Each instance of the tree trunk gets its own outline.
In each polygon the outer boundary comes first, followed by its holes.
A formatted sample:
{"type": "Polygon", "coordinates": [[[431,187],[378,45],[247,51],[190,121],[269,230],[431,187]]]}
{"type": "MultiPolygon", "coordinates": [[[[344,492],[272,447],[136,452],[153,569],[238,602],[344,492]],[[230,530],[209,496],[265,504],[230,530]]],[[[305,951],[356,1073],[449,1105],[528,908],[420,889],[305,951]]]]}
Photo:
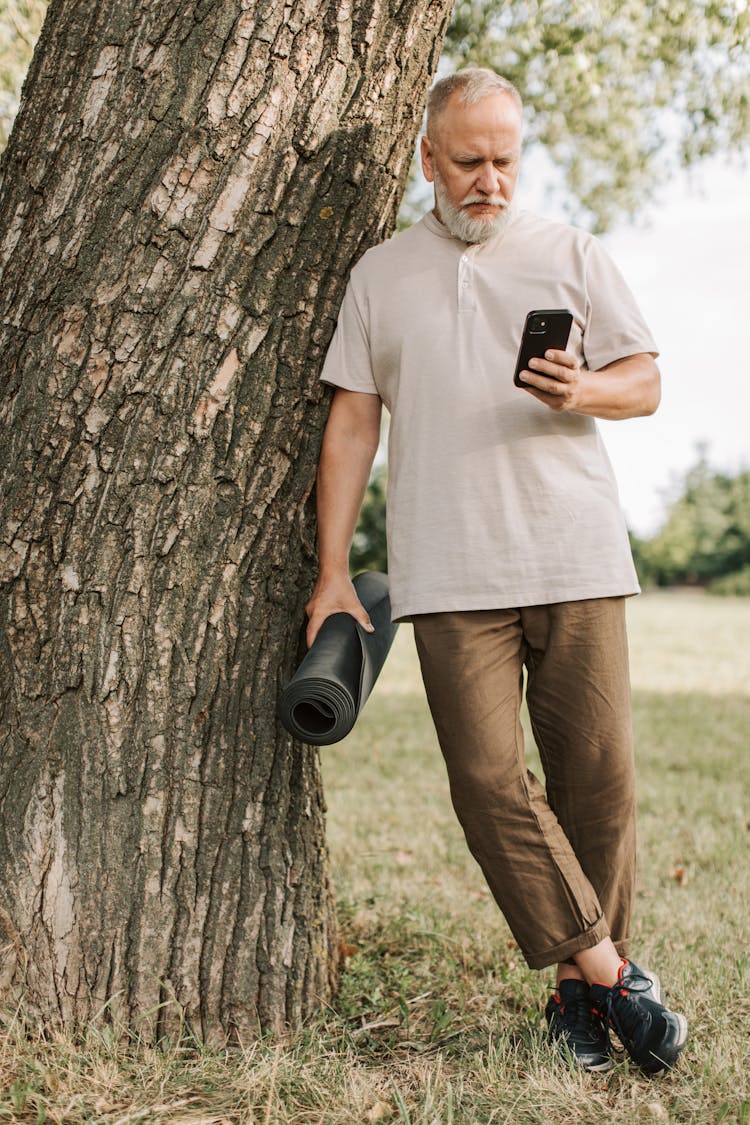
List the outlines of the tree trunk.
{"type": "Polygon", "coordinates": [[[324,808],[316,752],[288,737],[275,720],[277,696],[299,656],[304,605],[314,572],[313,480],[327,400],[316,379],[352,261],[392,229],[430,76],[434,71],[452,0],[287,0],[102,0],[53,0],[34,58],[17,122],[0,169],[0,303],[2,311],[0,594],[0,919],[6,945],[2,979],[6,996],[22,993],[44,1023],[75,1026],[105,1008],[110,1019],[158,1035],[186,1026],[208,1040],[295,1024],[331,993],[336,977],[336,932],[324,835],[324,808]]]}

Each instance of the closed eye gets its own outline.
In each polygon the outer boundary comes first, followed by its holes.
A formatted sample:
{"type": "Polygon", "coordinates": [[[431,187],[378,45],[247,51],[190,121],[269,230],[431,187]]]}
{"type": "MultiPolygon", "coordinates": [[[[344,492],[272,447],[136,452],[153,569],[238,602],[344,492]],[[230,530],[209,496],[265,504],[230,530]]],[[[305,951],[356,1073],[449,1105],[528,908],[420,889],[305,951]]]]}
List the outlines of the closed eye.
{"type": "MultiPolygon", "coordinates": [[[[454,163],[463,168],[476,168],[486,162],[480,159],[455,159],[454,163]]],[[[497,168],[503,169],[509,167],[513,163],[512,158],[505,157],[496,159],[492,163],[497,168]]]]}

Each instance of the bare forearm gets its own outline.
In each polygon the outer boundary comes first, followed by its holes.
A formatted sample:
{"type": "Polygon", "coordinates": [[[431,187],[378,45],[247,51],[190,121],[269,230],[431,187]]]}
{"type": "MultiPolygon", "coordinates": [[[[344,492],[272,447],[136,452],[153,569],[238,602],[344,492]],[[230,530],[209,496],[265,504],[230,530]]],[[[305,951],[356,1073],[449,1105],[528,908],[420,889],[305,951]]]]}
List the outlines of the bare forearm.
{"type": "Polygon", "coordinates": [[[577,412],[604,419],[617,420],[649,415],[657,409],[660,399],[660,377],[657,365],[650,355],[638,355],[622,360],[596,371],[582,371],[582,394],[580,402],[576,408],[577,412]]]}
{"type": "Polygon", "coordinates": [[[579,413],[604,419],[616,420],[652,414],[658,406],[660,399],[660,377],[659,370],[652,355],[648,353],[635,354],[616,361],[598,370],[592,371],[579,367],[577,359],[570,353],[550,350],[543,359],[532,359],[529,364],[531,371],[522,372],[521,377],[527,384],[527,391],[554,411],[579,413]]]}
{"type": "Polygon", "coordinates": [[[307,642],[312,645],[324,620],[333,613],[344,612],[351,614],[366,630],[373,630],[368,614],[360,602],[349,578],[348,563],[349,550],[379,440],[381,405],[378,395],[350,392],[339,389],[335,394],[325,431],[317,478],[317,504],[319,547],[319,576],[306,609],[308,615],[307,642]]]}
{"type": "Polygon", "coordinates": [[[317,501],[320,577],[325,580],[328,575],[348,575],[348,554],[378,443],[380,432],[381,403],[377,395],[355,393],[338,389],[335,394],[325,431],[317,478],[317,501]]]}
{"type": "Polygon", "coordinates": [[[319,567],[321,576],[337,572],[348,573],[348,556],[377,446],[352,435],[326,434],[322,450],[317,479],[317,506],[319,553],[319,567]]]}

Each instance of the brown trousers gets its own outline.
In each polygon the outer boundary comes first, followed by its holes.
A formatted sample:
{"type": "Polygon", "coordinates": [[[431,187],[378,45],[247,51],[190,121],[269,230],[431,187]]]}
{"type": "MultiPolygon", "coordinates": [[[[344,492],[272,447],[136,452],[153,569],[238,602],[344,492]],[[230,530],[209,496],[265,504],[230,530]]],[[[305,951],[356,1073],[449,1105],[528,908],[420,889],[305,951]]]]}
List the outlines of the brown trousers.
{"type": "Polygon", "coordinates": [[[610,935],[622,956],[626,954],[635,876],[635,807],[628,662],[624,598],[607,598],[511,609],[419,614],[412,618],[427,697],[447,767],[453,804],[472,852],[530,967],[539,968],[570,959],[610,935]],[[544,770],[547,790],[526,767],[520,717],[524,666],[527,674],[527,703],[544,770]]]}

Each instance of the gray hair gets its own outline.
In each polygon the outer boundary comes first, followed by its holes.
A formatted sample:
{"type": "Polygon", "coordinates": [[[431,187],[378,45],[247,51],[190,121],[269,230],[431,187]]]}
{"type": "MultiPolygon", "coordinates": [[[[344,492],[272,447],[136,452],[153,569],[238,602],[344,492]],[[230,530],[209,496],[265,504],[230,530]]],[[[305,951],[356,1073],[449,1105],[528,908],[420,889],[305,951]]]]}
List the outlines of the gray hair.
{"type": "Polygon", "coordinates": [[[520,111],[522,107],[521,95],[513,83],[488,68],[466,67],[438,81],[429,92],[427,102],[427,116],[426,133],[433,140],[436,123],[444,111],[448,101],[455,91],[460,91],[462,101],[466,104],[473,104],[492,94],[505,93],[511,97],[520,111]]]}

